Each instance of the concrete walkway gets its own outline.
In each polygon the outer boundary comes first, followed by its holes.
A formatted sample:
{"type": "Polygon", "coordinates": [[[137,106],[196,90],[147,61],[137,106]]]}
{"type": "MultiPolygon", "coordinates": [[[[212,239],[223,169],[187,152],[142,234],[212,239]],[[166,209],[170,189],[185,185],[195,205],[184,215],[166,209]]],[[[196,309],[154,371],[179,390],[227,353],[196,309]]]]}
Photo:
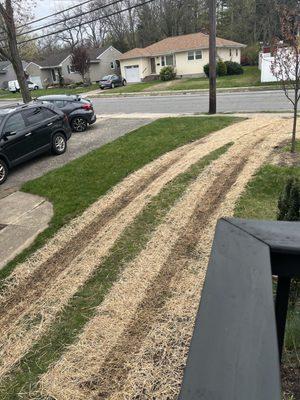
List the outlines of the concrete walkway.
{"type": "Polygon", "coordinates": [[[53,215],[53,209],[52,204],[41,197],[17,191],[14,193],[4,198],[0,199],[0,268],[2,268],[18,254],[32,243],[38,234],[46,228],[53,215]]]}

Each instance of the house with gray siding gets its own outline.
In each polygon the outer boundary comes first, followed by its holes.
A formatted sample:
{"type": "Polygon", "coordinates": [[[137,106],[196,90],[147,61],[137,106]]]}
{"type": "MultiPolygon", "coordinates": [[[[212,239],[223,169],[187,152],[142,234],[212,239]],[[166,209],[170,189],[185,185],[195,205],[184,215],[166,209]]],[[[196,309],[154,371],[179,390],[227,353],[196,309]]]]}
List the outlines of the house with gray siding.
{"type": "MultiPolygon", "coordinates": [[[[16,80],[17,78],[12,65],[10,61],[0,61],[0,89],[8,88],[7,87],[7,85],[9,81],[16,80]]],[[[25,72],[26,72],[30,81],[31,77],[39,86],[40,84],[39,80],[40,72],[40,68],[37,64],[30,62],[22,61],[23,67],[25,72]]]]}
{"type": "MultiPolygon", "coordinates": [[[[43,87],[59,84],[60,76],[62,77],[65,83],[77,83],[82,81],[82,77],[74,68],[72,64],[72,55],[69,50],[62,50],[62,51],[54,53],[50,55],[42,61],[37,62],[40,67],[40,74],[43,87]]],[[[118,60],[122,53],[112,46],[108,46],[102,48],[88,49],[88,53],[90,58],[90,66],[89,71],[87,74],[87,78],[92,82],[97,82],[104,76],[110,74],[116,74],[120,73],[118,60]]]]}

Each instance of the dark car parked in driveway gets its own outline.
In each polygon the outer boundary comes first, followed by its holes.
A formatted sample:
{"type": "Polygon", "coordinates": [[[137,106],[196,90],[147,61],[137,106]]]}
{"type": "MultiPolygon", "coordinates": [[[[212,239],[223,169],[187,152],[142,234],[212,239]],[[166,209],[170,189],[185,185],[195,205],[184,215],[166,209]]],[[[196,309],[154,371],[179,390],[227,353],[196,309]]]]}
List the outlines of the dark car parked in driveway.
{"type": "Polygon", "coordinates": [[[119,76],[115,75],[108,75],[104,77],[99,81],[99,85],[102,90],[106,88],[112,88],[112,89],[118,86],[125,86],[126,84],[126,80],[119,76]]]}
{"type": "Polygon", "coordinates": [[[46,103],[50,103],[54,105],[67,115],[71,126],[72,130],[76,132],[82,132],[86,130],[88,125],[92,124],[96,121],[96,117],[91,100],[81,98],[81,96],[77,95],[49,95],[47,96],[41,96],[36,99],[36,101],[46,103]]]}
{"type": "Polygon", "coordinates": [[[4,183],[7,178],[9,169],[40,154],[51,150],[53,154],[58,155],[63,154],[67,148],[67,141],[71,136],[71,130],[68,119],[64,113],[49,104],[48,105],[33,103],[34,104],[23,105],[7,106],[0,109],[0,184],[4,183]]]}

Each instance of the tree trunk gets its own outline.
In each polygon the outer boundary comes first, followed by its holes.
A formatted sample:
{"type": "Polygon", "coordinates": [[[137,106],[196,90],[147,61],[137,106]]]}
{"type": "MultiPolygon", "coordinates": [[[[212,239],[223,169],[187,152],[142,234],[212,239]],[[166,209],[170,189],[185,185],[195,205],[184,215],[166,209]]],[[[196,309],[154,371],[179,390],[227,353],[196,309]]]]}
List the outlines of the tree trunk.
{"type": "Polygon", "coordinates": [[[7,37],[10,55],[10,60],[12,64],[18,80],[22,96],[24,103],[28,103],[32,100],[30,92],[26,81],[26,77],[24,71],[21,58],[18,50],[17,43],[16,32],[13,15],[13,9],[11,5],[11,0],[6,0],[6,15],[4,16],[7,30],[7,37]]]}
{"type": "Polygon", "coordinates": [[[296,139],[297,121],[297,116],[298,102],[295,102],[294,108],[293,123],[292,140],[291,148],[291,152],[294,153],[296,149],[296,139]]]}

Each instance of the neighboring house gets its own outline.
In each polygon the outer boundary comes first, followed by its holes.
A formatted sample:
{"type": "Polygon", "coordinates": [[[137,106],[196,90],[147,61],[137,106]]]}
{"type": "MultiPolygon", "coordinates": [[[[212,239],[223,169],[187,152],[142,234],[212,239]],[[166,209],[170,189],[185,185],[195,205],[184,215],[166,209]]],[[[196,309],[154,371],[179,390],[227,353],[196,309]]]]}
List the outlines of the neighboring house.
{"type": "MultiPolygon", "coordinates": [[[[0,61],[0,88],[7,88],[8,81],[16,80],[17,78],[12,65],[10,61],[0,61]]],[[[28,76],[28,79],[31,80],[39,86],[41,86],[40,75],[40,68],[37,64],[30,62],[22,61],[23,67],[28,76]]]]}
{"type": "MultiPolygon", "coordinates": [[[[153,44],[145,48],[135,48],[127,52],[120,56],[121,75],[129,82],[139,82],[145,80],[150,80],[159,74],[161,68],[167,65],[174,66],[177,76],[193,76],[195,77],[204,75],[203,66],[209,62],[209,35],[202,33],[196,33],[179,36],[169,37],[153,44]]],[[[234,61],[240,63],[241,59],[241,49],[246,46],[240,43],[220,38],[217,38],[217,56],[224,61],[234,61]]]]}
{"type": "MultiPolygon", "coordinates": [[[[69,50],[64,50],[50,55],[45,60],[37,62],[40,67],[40,73],[43,86],[58,84],[61,76],[63,77],[65,83],[72,82],[81,82],[82,78],[80,74],[74,70],[72,63],[72,56],[69,50]]],[[[88,49],[90,60],[90,65],[89,72],[87,73],[87,77],[92,82],[96,82],[106,75],[119,73],[119,63],[118,61],[122,53],[112,46],[95,49],[88,49]]]]}

